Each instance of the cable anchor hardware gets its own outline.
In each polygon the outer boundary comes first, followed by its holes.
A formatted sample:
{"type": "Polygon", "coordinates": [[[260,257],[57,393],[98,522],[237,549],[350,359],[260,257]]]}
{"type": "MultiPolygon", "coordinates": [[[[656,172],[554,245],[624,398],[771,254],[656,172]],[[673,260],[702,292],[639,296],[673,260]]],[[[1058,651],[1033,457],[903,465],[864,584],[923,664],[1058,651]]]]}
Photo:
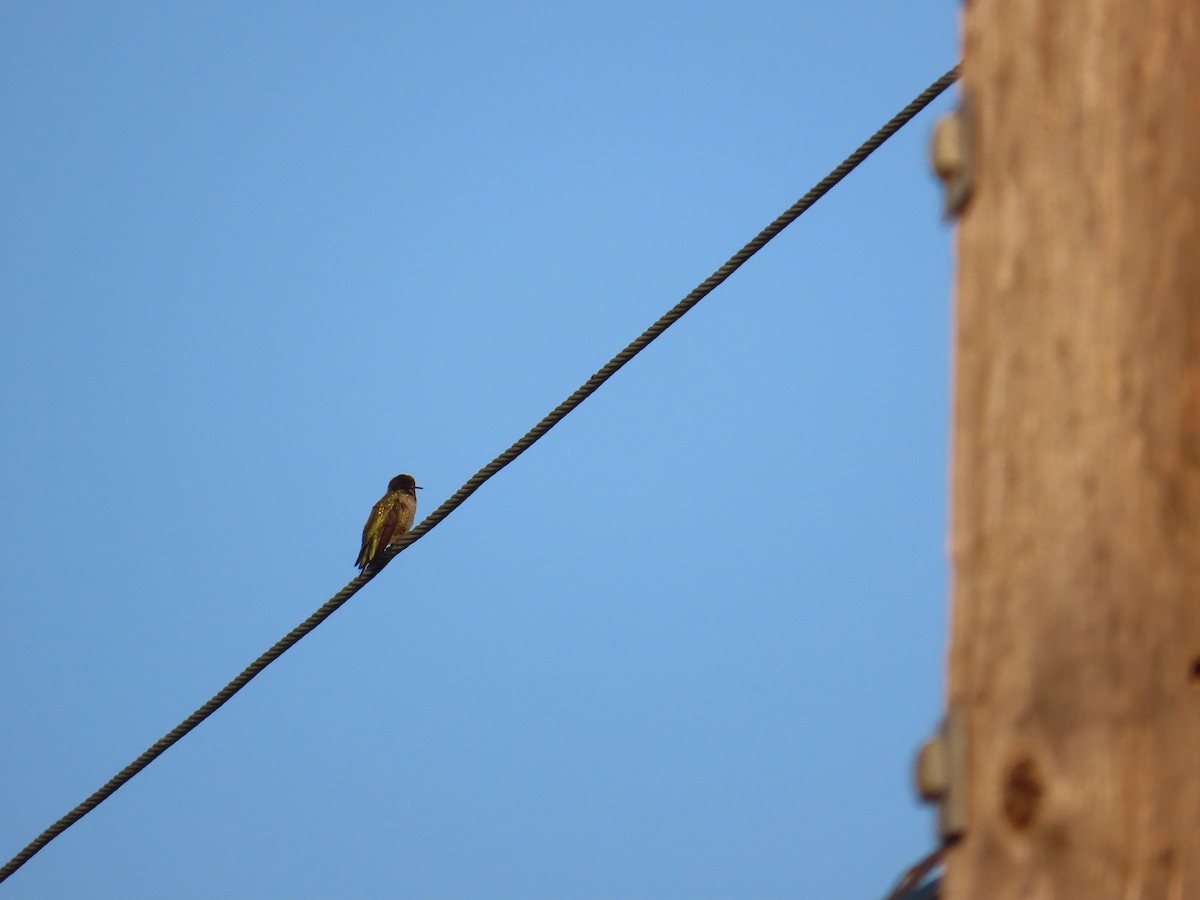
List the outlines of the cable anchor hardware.
{"type": "Polygon", "coordinates": [[[961,710],[951,707],[944,718],[936,734],[924,743],[918,754],[915,767],[915,780],[920,799],[938,806],[938,834],[943,846],[955,842],[963,836],[967,829],[967,771],[968,765],[966,724],[961,710]]]}
{"type": "Polygon", "coordinates": [[[973,192],[975,177],[976,124],[973,99],[969,93],[965,92],[957,110],[940,117],[934,126],[930,149],[932,168],[944,187],[944,216],[951,220],[957,218],[965,208],[973,192]]]}

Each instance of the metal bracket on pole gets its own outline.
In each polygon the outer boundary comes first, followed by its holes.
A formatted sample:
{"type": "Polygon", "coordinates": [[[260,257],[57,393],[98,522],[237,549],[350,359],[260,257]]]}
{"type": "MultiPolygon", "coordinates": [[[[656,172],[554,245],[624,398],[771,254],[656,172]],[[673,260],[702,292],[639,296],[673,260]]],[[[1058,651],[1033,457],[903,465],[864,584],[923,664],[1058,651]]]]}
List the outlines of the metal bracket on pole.
{"type": "Polygon", "coordinates": [[[965,92],[957,110],[940,118],[934,126],[930,151],[933,170],[944,185],[944,214],[948,220],[957,218],[965,208],[973,191],[975,179],[975,161],[976,127],[974,109],[971,95],[965,92]]]}
{"type": "Polygon", "coordinates": [[[952,707],[947,713],[935,736],[926,741],[919,752],[916,763],[916,782],[919,795],[927,802],[938,804],[938,832],[943,845],[951,843],[963,836],[967,829],[967,764],[966,728],[963,713],[952,707]]]}

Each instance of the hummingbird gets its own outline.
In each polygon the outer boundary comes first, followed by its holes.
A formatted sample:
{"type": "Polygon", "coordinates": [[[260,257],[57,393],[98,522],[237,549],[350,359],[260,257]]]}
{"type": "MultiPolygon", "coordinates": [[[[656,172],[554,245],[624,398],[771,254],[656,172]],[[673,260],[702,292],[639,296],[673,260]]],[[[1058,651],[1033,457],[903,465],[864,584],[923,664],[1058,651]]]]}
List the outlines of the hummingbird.
{"type": "Polygon", "coordinates": [[[374,561],[385,548],[399,541],[411,528],[414,522],[417,502],[415,492],[419,487],[411,475],[401,474],[392,479],[384,496],[375,504],[363,529],[362,546],[355,565],[363,570],[374,561]]]}

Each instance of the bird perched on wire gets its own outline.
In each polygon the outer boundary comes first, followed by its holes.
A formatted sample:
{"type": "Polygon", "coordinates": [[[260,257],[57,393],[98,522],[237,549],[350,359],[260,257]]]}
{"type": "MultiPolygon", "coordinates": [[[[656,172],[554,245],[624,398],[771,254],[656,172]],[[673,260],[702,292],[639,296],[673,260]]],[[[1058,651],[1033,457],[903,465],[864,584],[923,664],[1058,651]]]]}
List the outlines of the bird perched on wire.
{"type": "Polygon", "coordinates": [[[415,491],[419,488],[412,475],[402,474],[391,479],[386,493],[374,506],[363,530],[362,546],[356,564],[360,569],[364,569],[374,561],[386,547],[396,543],[410,530],[414,522],[417,502],[415,491]]]}

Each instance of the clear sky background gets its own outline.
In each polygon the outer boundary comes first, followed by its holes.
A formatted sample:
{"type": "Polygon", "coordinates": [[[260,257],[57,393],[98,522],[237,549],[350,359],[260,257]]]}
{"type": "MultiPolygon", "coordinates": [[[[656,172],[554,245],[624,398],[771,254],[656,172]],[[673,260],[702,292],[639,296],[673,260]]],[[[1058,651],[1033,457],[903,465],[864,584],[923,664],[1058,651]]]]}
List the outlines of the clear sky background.
{"type": "MultiPolygon", "coordinates": [[[[957,59],[957,3],[831,3],[5,3],[0,9],[0,366],[4,495],[0,520],[0,856],[7,859],[161,736],[352,578],[363,519],[395,473],[416,474],[428,513],[692,288],[957,59]]],[[[15,898],[876,898],[933,842],[932,814],[912,799],[911,757],[940,716],[945,638],[951,236],[926,159],[930,127],[952,90],[593,397],[242,693],[0,887],[15,898]]]]}

